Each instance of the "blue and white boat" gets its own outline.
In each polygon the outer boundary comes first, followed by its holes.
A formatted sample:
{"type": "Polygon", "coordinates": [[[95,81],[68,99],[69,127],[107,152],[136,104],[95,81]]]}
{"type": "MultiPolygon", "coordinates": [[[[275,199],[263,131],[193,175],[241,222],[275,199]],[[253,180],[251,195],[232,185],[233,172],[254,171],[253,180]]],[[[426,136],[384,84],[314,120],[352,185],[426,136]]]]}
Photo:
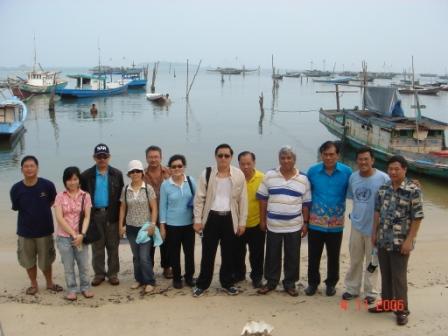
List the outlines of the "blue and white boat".
{"type": "Polygon", "coordinates": [[[12,95],[9,90],[3,89],[5,90],[0,91],[0,138],[5,139],[11,139],[15,137],[19,134],[24,130],[24,122],[26,118],[27,114],[27,108],[25,104],[18,98],[12,95]]]}
{"type": "Polygon", "coordinates": [[[106,82],[106,76],[102,75],[76,74],[74,75],[69,75],[66,77],[72,78],[76,80],[76,84],[75,88],[68,88],[56,89],[55,93],[61,96],[61,98],[82,98],[102,96],[118,95],[126,92],[128,88],[128,82],[106,82]]]}

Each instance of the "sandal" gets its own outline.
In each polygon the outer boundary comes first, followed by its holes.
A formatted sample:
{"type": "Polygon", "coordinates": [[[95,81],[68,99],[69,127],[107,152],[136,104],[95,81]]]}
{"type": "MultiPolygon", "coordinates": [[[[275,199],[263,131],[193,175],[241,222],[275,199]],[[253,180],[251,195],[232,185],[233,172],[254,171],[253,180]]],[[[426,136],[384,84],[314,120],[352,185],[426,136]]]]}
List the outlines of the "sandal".
{"type": "Polygon", "coordinates": [[[151,285],[146,285],[144,291],[145,294],[150,294],[154,292],[154,287],[151,285]]]}
{"type": "Polygon", "coordinates": [[[94,293],[90,291],[86,290],[87,291],[83,291],[81,292],[84,297],[88,299],[92,298],[94,297],[94,293]]]}
{"type": "Polygon", "coordinates": [[[130,288],[133,289],[137,289],[141,287],[142,286],[144,286],[140,283],[138,282],[134,282],[136,283],[132,284],[130,288]]]}
{"type": "Polygon", "coordinates": [[[276,288],[273,288],[269,286],[266,285],[257,290],[257,293],[263,295],[264,295],[274,290],[276,288]]]}
{"type": "Polygon", "coordinates": [[[71,301],[75,301],[77,300],[77,296],[76,293],[72,292],[68,293],[65,297],[66,300],[71,301]]]}
{"type": "Polygon", "coordinates": [[[53,283],[51,287],[47,287],[47,290],[54,292],[59,292],[63,291],[63,287],[57,284],[55,284],[53,283]]]}
{"type": "Polygon", "coordinates": [[[31,286],[26,289],[26,294],[29,295],[36,295],[38,291],[38,288],[33,286],[31,286]]]}

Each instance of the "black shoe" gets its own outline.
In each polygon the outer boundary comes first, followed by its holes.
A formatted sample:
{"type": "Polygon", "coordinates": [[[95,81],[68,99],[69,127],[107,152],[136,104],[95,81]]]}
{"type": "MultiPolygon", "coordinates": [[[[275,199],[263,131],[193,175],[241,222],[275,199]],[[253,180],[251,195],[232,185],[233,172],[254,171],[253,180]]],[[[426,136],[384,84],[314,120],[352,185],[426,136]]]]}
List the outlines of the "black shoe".
{"type": "Polygon", "coordinates": [[[293,297],[297,297],[299,294],[296,288],[286,288],[284,289],[286,293],[293,297]]]}
{"type": "Polygon", "coordinates": [[[239,294],[239,290],[235,287],[233,286],[229,286],[231,287],[223,287],[223,290],[229,295],[237,295],[239,294]]]}
{"type": "Polygon", "coordinates": [[[397,325],[403,326],[407,324],[408,322],[408,315],[403,313],[399,313],[401,314],[397,314],[396,319],[397,325]]]}
{"type": "Polygon", "coordinates": [[[185,283],[188,287],[192,287],[196,286],[196,279],[192,278],[185,278],[185,283]]]}
{"type": "Polygon", "coordinates": [[[256,289],[262,288],[263,286],[262,280],[253,280],[252,283],[253,288],[256,289]]]}
{"type": "Polygon", "coordinates": [[[364,298],[364,302],[365,302],[369,305],[373,304],[376,300],[376,298],[371,296],[367,296],[364,298]]]}
{"type": "Polygon", "coordinates": [[[205,291],[203,289],[196,287],[194,287],[193,290],[193,297],[197,298],[203,296],[205,291]]]}
{"type": "Polygon", "coordinates": [[[385,313],[392,312],[392,310],[388,309],[387,310],[383,308],[383,306],[382,301],[378,301],[373,307],[369,307],[368,310],[369,313],[385,313]]]}
{"type": "MultiPolygon", "coordinates": [[[[344,292],[342,296],[342,299],[345,300],[351,300],[359,296],[357,295],[355,295],[348,292],[344,292]]],[[[369,302],[368,302],[369,304],[371,303],[369,302]]]]}
{"type": "Polygon", "coordinates": [[[336,294],[336,290],[334,286],[327,286],[326,289],[326,296],[334,296],[336,294]]]}
{"type": "Polygon", "coordinates": [[[173,287],[176,289],[182,289],[183,287],[183,285],[182,280],[173,280],[173,287]]]}
{"type": "Polygon", "coordinates": [[[235,275],[231,278],[233,278],[234,283],[239,283],[237,282],[245,281],[246,278],[245,275],[235,275]]]}
{"type": "Polygon", "coordinates": [[[313,286],[309,285],[304,291],[307,296],[312,296],[316,293],[317,289],[317,286],[313,286]]]}

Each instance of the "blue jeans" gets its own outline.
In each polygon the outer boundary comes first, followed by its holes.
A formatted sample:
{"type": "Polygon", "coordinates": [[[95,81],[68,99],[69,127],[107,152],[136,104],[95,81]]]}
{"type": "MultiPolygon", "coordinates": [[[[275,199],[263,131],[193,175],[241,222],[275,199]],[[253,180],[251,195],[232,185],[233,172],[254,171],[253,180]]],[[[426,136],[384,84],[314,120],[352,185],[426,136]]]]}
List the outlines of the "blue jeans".
{"type": "Polygon", "coordinates": [[[133,255],[134,275],[135,280],[139,283],[145,285],[155,285],[155,281],[153,269],[153,265],[151,260],[150,253],[153,242],[152,240],[146,243],[142,244],[136,244],[136,238],[140,228],[128,225],[126,225],[126,233],[131,249],[133,255]]]}
{"type": "Polygon", "coordinates": [[[72,246],[72,237],[64,237],[58,236],[56,240],[57,245],[64,268],[66,285],[68,292],[77,293],[77,284],[75,270],[75,260],[78,266],[80,282],[80,292],[87,291],[90,287],[89,274],[88,245],[83,245],[81,251],[76,247],[72,246]]]}

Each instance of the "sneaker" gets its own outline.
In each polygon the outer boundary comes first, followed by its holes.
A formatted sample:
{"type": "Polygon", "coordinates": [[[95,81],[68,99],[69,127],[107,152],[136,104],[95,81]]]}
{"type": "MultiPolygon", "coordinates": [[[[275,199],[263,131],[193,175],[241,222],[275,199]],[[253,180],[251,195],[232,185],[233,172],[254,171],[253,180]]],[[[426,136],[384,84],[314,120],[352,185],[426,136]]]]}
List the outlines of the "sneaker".
{"type": "Polygon", "coordinates": [[[336,292],[335,286],[327,286],[326,289],[326,296],[333,296],[337,293],[336,292]]]}
{"type": "Polygon", "coordinates": [[[304,290],[306,295],[308,296],[312,296],[316,293],[317,289],[317,286],[312,286],[310,285],[304,290]]]}
{"type": "MultiPolygon", "coordinates": [[[[344,292],[342,296],[342,299],[345,300],[351,300],[358,297],[358,295],[352,294],[348,292],[344,292]]],[[[369,304],[371,303],[369,302],[368,302],[369,304]]]]}
{"type": "Polygon", "coordinates": [[[235,287],[233,286],[229,286],[231,287],[223,287],[223,290],[229,295],[237,295],[239,294],[239,290],[235,287]]]}
{"type": "Polygon", "coordinates": [[[193,290],[193,297],[197,298],[203,296],[205,291],[202,289],[198,287],[194,287],[193,290]]]}
{"type": "Polygon", "coordinates": [[[376,298],[372,296],[367,296],[364,298],[364,302],[365,302],[369,305],[373,304],[376,300],[376,298]]]}
{"type": "Polygon", "coordinates": [[[396,319],[397,325],[403,326],[407,324],[408,322],[408,318],[407,314],[401,313],[399,314],[397,314],[396,319]]]}

